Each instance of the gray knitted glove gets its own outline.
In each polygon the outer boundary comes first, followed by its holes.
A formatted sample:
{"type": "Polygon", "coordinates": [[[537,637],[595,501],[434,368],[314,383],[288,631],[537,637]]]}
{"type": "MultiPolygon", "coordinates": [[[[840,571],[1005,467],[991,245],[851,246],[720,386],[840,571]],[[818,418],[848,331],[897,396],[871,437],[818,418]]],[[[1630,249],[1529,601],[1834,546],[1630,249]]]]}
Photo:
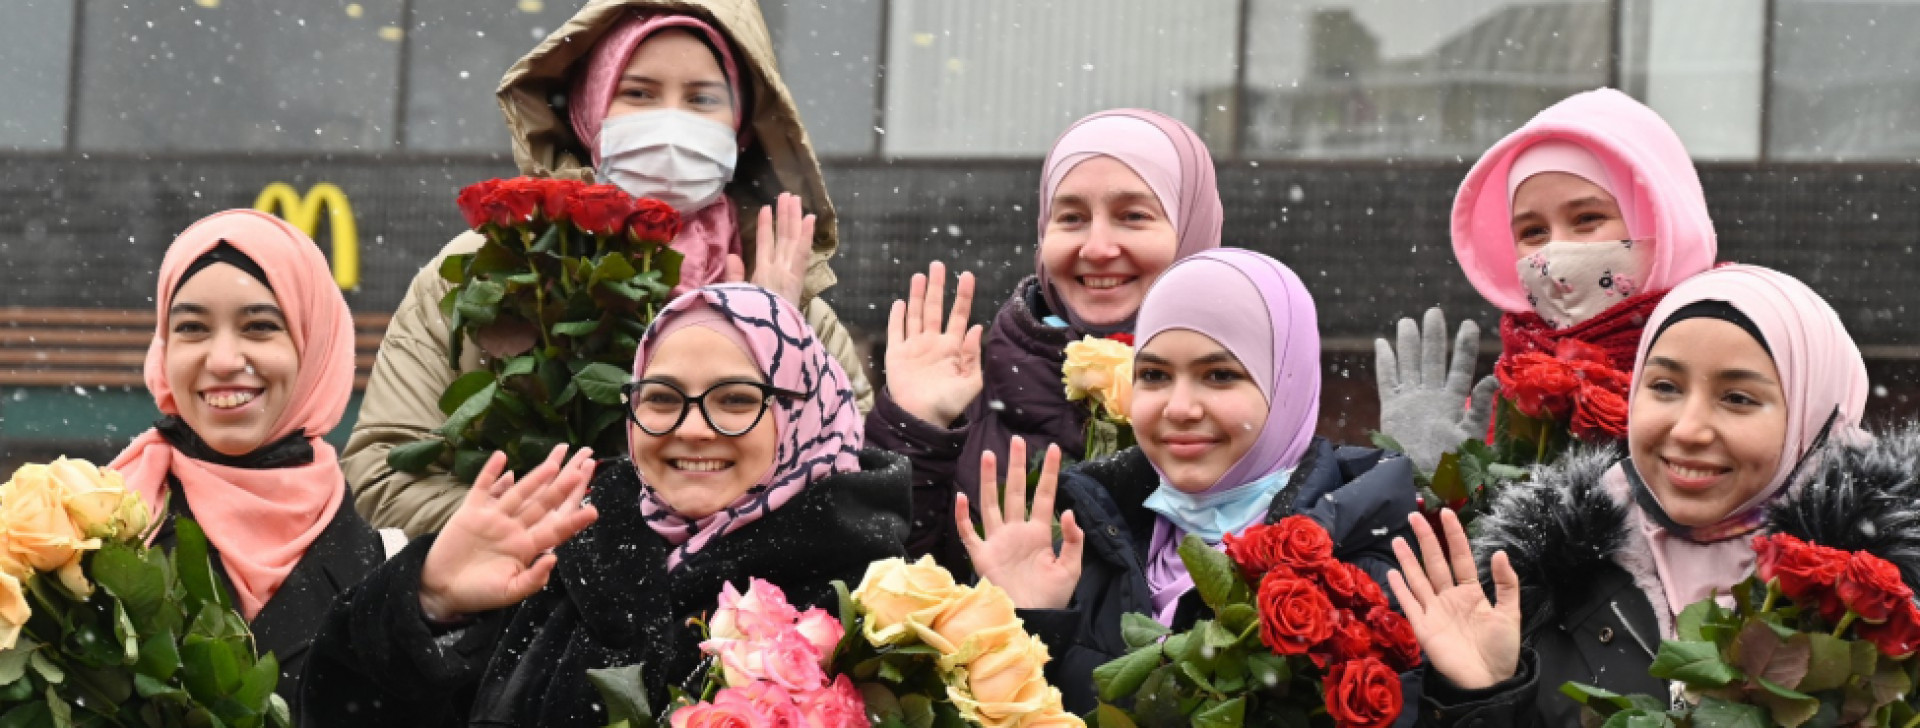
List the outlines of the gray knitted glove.
{"type": "Polygon", "coordinates": [[[1463,321],[1454,342],[1451,368],[1446,355],[1446,320],[1440,307],[1427,310],[1422,327],[1407,317],[1398,322],[1398,351],[1383,338],[1376,339],[1376,375],[1381,405],[1380,431],[1397,441],[1420,471],[1431,473],[1444,453],[1456,449],[1465,439],[1485,437],[1497,383],[1496,377],[1488,376],[1469,389],[1479,350],[1479,328],[1473,320],[1463,321]]]}

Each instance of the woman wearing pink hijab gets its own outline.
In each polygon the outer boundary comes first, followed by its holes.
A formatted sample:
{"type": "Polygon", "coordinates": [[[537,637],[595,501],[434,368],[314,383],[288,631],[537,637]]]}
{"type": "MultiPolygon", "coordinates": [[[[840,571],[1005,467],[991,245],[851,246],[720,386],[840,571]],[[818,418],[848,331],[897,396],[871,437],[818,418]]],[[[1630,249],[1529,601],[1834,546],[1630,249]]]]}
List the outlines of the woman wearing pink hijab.
{"type": "Polygon", "coordinates": [[[157,546],[173,547],[176,517],[194,518],[210,540],[214,566],[252,630],[259,650],[275,654],[283,673],[276,691],[294,707],[308,646],[334,595],[355,583],[385,558],[382,538],[356,513],[334,449],[322,438],[339,423],[353,390],[354,348],[351,315],[315,242],[282,220],[251,210],[230,210],[207,217],[182,232],[169,249],[159,272],[156,332],[145,362],[145,380],[164,419],[139,436],[112,464],[153,509],[157,546]]]}
{"type": "MultiPolygon", "coordinates": [[[[676,294],[722,281],[751,280],[794,303],[847,374],[863,411],[872,405],[863,367],[865,357],[821,294],[836,281],[829,264],[839,242],[835,213],[798,109],[778,71],[768,30],[757,4],[732,0],[591,0],[506,72],[497,91],[520,175],[611,183],[632,194],[660,199],[676,207],[687,224],[671,246],[686,256],[676,294]]],[[[483,369],[481,347],[468,345],[458,367],[448,367],[450,321],[437,305],[452,285],[440,277],[437,259],[422,267],[393,316],[342,461],[369,521],[418,535],[438,530],[462,502],[469,484],[442,470],[418,474],[396,471],[386,460],[393,448],[433,436],[448,416],[436,406],[440,396],[461,374],[483,369]]],[[[468,230],[448,243],[441,256],[474,252],[485,238],[468,230]]]]}
{"type": "Polygon", "coordinates": [[[1661,639],[1673,637],[1675,617],[1687,605],[1726,591],[1752,573],[1754,534],[1783,533],[1843,550],[1866,550],[1895,564],[1909,586],[1920,586],[1920,527],[1909,511],[1920,490],[1912,457],[1920,432],[1905,430],[1875,439],[1860,428],[1869,385],[1862,357],[1833,310],[1802,282],[1768,269],[1740,264],[1703,273],[1676,286],[1653,311],[1637,349],[1628,417],[1627,459],[1596,451],[1572,454],[1501,493],[1471,547],[1452,514],[1443,514],[1447,559],[1432,528],[1416,517],[1412,522],[1425,563],[1402,541],[1395,544],[1401,567],[1390,582],[1430,661],[1422,713],[1440,725],[1577,726],[1580,707],[1557,691],[1569,679],[1620,693],[1668,694],[1667,682],[1647,675],[1661,639]],[[1481,575],[1490,576],[1494,598],[1489,602],[1481,575]]]}
{"type": "Polygon", "coordinates": [[[1021,281],[986,331],[968,325],[974,295],[972,274],[961,274],[951,312],[943,311],[946,267],[936,261],[927,275],[914,275],[907,301],[894,303],[889,320],[886,372],[889,382],[867,419],[868,438],[878,446],[913,458],[917,526],[908,544],[911,554],[932,554],[951,568],[966,563],[945,509],[956,491],[978,496],[977,458],[986,450],[1005,452],[1012,437],[1023,437],[1038,450],[1057,443],[1070,458],[1081,458],[1087,411],[1082,403],[1067,401],[1061,380],[1066,344],[1087,337],[1130,333],[1148,288],[1174,262],[1220,245],[1222,209],[1210,154],[1196,133],[1177,120],[1150,110],[1122,109],[1095,113],[1075,123],[1056,141],[1043,167],[1034,275],[1021,281]]]}

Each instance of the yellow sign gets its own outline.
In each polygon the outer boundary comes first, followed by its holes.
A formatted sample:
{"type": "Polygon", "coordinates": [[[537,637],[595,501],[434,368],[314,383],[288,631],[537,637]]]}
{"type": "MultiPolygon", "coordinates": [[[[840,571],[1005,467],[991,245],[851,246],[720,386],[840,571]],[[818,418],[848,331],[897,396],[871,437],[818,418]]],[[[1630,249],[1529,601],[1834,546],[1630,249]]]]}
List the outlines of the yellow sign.
{"type": "Polygon", "coordinates": [[[323,206],[328,214],[327,220],[332,236],[332,267],[336,284],[343,290],[355,290],[359,283],[359,271],[357,230],[347,197],[337,185],[325,182],[315,184],[303,197],[288,183],[276,182],[265,186],[253,205],[256,210],[280,216],[310,236],[316,235],[323,206]]]}

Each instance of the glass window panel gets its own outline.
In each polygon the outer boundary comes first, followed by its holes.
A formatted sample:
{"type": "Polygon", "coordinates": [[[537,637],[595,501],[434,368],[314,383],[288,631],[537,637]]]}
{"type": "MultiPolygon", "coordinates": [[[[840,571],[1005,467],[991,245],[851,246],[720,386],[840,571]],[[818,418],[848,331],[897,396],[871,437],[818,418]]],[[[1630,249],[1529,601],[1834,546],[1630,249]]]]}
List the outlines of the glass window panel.
{"type": "Polygon", "coordinates": [[[1772,43],[1773,63],[1769,103],[1769,156],[1775,159],[1837,161],[1880,160],[1911,160],[1920,157],[1920,42],[1915,41],[1915,30],[1920,27],[1920,0],[1776,0],[1772,43]]]}
{"type": "Polygon", "coordinates": [[[1320,158],[1473,158],[1542,109],[1576,92],[1608,83],[1612,14],[1609,3],[1590,0],[1315,0],[1253,0],[1249,26],[1246,155],[1320,158]]]}
{"type": "Polygon", "coordinates": [[[495,94],[504,72],[577,11],[581,0],[414,0],[409,40],[408,97],[406,101],[405,147],[416,151],[508,154],[511,142],[495,94]]]}
{"type": "Polygon", "coordinates": [[[1059,0],[1045,4],[1018,0],[896,0],[890,10],[883,147],[888,156],[1042,156],[1065,126],[1088,113],[1114,107],[1145,107],[1168,113],[1201,131],[1217,156],[1227,154],[1225,135],[1211,133],[1231,111],[1239,3],[1235,0],[1059,0]]]}
{"type": "Polygon", "coordinates": [[[818,156],[871,156],[875,151],[874,112],[878,75],[883,0],[767,0],[761,3],[775,45],[781,76],[792,94],[818,156]]]}
{"type": "Polygon", "coordinates": [[[1765,21],[1765,4],[1751,0],[1626,0],[1622,6],[1622,83],[1625,90],[1657,111],[1676,131],[1694,159],[1753,160],[1759,155],[1765,21]]]}
{"type": "Polygon", "coordinates": [[[0,68],[8,69],[0,75],[0,97],[8,100],[6,112],[0,114],[0,149],[20,151],[60,149],[64,147],[69,85],[69,73],[75,0],[11,0],[7,12],[7,21],[0,24],[0,68]]]}
{"type": "Polygon", "coordinates": [[[295,4],[218,0],[139,2],[87,0],[83,6],[78,143],[89,150],[152,151],[385,151],[393,145],[402,0],[317,0],[295,4]]]}

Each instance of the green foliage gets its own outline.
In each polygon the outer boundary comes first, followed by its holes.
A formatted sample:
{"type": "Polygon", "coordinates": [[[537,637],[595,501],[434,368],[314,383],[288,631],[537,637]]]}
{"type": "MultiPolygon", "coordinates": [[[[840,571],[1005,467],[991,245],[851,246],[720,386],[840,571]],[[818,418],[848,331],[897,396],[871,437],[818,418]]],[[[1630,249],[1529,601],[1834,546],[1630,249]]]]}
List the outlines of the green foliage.
{"type": "Polygon", "coordinates": [[[530,222],[528,229],[485,228],[489,239],[472,255],[448,256],[438,273],[455,286],[440,306],[452,322],[449,365],[457,369],[465,346],[476,345],[484,352],[485,370],[464,373],[444,392],[439,406],[449,416],[433,438],[390,449],[387,463],[397,471],[421,473],[433,468],[448,469],[463,480],[472,480],[493,451],[505,452],[510,470],[523,474],[543,460],[554,445],[589,446],[607,454],[623,450],[621,385],[626,382],[639,337],[678,281],[682,255],[663,245],[622,236],[594,237],[569,225],[555,227],[541,218],[530,222]]]}
{"type": "Polygon", "coordinates": [[[245,621],[233,609],[227,588],[213,573],[205,534],[191,519],[175,519],[176,544],[173,553],[112,541],[83,557],[83,570],[96,586],[84,600],[44,573],[27,580],[33,613],[14,648],[0,652],[0,726],[120,726],[154,728],[213,726],[252,728],[291,726],[286,705],[274,692],[279,679],[279,663],[272,654],[260,655],[245,621]]]}

